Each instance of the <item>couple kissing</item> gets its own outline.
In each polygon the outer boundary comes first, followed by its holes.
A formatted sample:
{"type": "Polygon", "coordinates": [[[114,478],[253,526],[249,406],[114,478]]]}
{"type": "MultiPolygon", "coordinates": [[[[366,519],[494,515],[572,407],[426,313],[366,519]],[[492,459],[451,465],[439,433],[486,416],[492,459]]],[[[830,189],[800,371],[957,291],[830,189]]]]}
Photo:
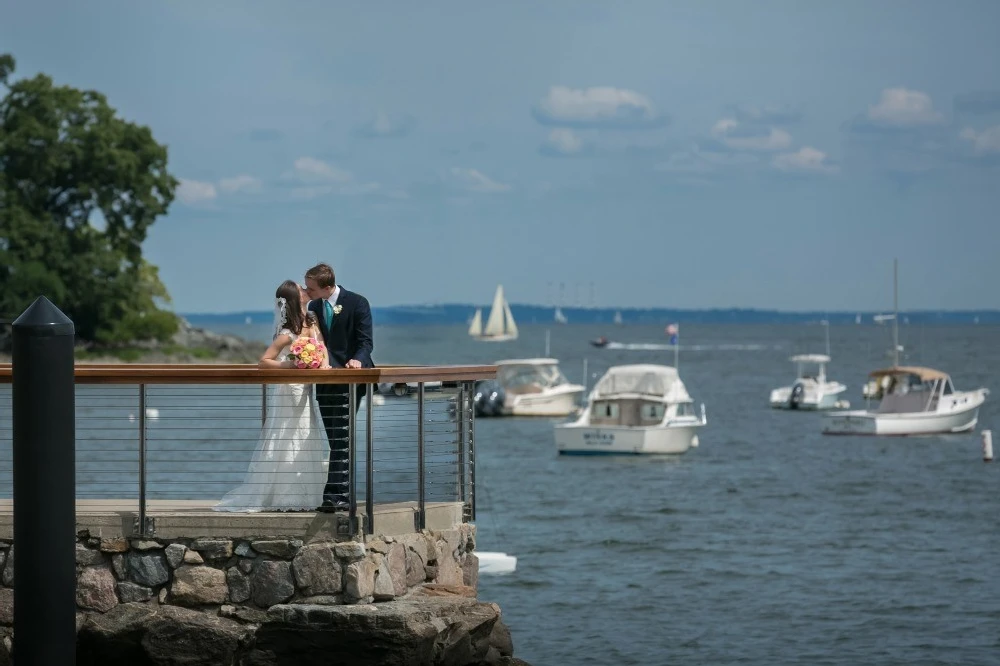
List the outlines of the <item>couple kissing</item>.
{"type": "MultiPolygon", "coordinates": [[[[350,508],[349,469],[350,384],[322,384],[309,384],[274,384],[268,386],[267,410],[256,448],[242,484],[226,494],[214,508],[220,511],[346,511],[350,508]]],[[[333,268],[326,264],[320,264],[306,271],[304,287],[291,280],[284,281],[275,292],[273,341],[259,361],[262,368],[296,368],[289,351],[297,341],[312,338],[323,343],[326,349],[319,368],[371,368],[373,345],[371,309],[366,298],[337,284],[333,268]]],[[[364,386],[358,386],[356,405],[364,394],[364,386]]]]}

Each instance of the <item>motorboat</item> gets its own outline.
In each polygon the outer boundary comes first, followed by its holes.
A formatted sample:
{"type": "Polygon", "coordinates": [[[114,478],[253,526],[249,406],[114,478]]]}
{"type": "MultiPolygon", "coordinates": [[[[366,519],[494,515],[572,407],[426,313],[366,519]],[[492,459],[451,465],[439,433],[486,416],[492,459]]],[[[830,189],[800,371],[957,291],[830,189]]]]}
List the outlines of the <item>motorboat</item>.
{"type": "Polygon", "coordinates": [[[907,366],[896,366],[872,372],[870,377],[879,389],[872,397],[881,401],[875,409],[828,413],[824,415],[823,434],[840,435],[921,435],[968,432],[976,428],[979,410],[989,392],[985,387],[965,392],[956,390],[949,375],[941,371],[925,367],[907,366]]]}
{"type": "Polygon", "coordinates": [[[611,341],[605,336],[601,336],[597,338],[590,341],[591,345],[598,348],[603,348],[607,346],[611,341]]]}
{"type": "Polygon", "coordinates": [[[480,341],[502,342],[516,340],[518,336],[518,329],[510,308],[509,304],[505,298],[502,284],[498,285],[494,297],[489,315],[484,327],[482,320],[482,309],[477,309],[470,324],[468,331],[469,336],[480,341]]]}
{"type": "Polygon", "coordinates": [[[867,399],[880,401],[876,409],[835,412],[824,414],[823,434],[840,435],[885,435],[889,436],[922,435],[965,432],[973,430],[977,426],[979,409],[989,392],[985,387],[969,391],[956,391],[949,374],[932,368],[900,365],[898,292],[898,263],[894,261],[894,311],[892,315],[882,315],[883,320],[893,322],[893,366],[870,373],[864,389],[867,399]]]}
{"type": "Polygon", "coordinates": [[[572,383],[562,374],[557,358],[529,358],[497,361],[497,379],[481,384],[476,396],[477,412],[484,416],[553,416],[564,417],[578,411],[580,399],[585,390],[584,386],[572,383]]]}
{"type": "Polygon", "coordinates": [[[704,403],[697,415],[692,400],[674,367],[648,364],[612,366],[598,381],[589,396],[587,406],[576,421],[555,425],[555,440],[559,454],[578,455],[615,454],[681,454],[698,445],[697,430],[707,424],[704,403]]]}
{"type": "Polygon", "coordinates": [[[771,391],[770,402],[772,408],[793,410],[797,409],[808,410],[845,409],[849,407],[849,402],[838,398],[847,388],[843,383],[827,380],[825,368],[831,359],[828,355],[816,354],[793,355],[789,360],[797,365],[796,380],[789,386],[778,388],[771,391]]]}

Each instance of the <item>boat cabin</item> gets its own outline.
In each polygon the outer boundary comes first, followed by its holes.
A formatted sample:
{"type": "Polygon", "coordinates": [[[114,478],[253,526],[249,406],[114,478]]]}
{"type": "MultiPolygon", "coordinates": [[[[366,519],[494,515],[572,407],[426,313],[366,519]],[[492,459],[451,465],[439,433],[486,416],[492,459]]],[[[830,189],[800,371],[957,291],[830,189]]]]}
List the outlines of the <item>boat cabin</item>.
{"type": "Polygon", "coordinates": [[[496,379],[508,394],[519,394],[540,393],[546,389],[570,383],[560,370],[557,359],[545,358],[536,359],[518,359],[498,361],[496,379]]]}
{"type": "Polygon", "coordinates": [[[599,380],[590,397],[590,424],[600,426],[654,426],[662,424],[665,418],[696,417],[693,403],[674,368],[667,366],[645,365],[614,366],[599,380]]]}
{"type": "Polygon", "coordinates": [[[951,379],[946,373],[929,368],[900,366],[872,372],[870,376],[879,388],[879,394],[872,397],[881,397],[881,402],[877,411],[881,413],[908,413],[936,411],[940,398],[955,392],[951,379]]]}

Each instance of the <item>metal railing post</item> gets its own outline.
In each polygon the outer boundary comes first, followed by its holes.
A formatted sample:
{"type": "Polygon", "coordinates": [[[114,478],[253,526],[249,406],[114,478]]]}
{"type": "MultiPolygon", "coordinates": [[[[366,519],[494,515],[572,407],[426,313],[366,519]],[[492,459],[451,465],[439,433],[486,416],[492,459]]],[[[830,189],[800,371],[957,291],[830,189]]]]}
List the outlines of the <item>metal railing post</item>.
{"type": "Polygon", "coordinates": [[[419,531],[426,528],[425,478],[424,416],[424,395],[425,389],[424,382],[420,381],[418,385],[417,399],[418,403],[417,446],[418,468],[417,472],[418,490],[418,506],[417,527],[419,531]]]}
{"type": "Polygon", "coordinates": [[[357,385],[353,383],[348,383],[349,395],[348,405],[349,411],[348,448],[349,482],[349,516],[352,531],[356,523],[357,509],[356,486],[356,453],[355,449],[356,439],[357,385]]]}
{"type": "Polygon", "coordinates": [[[465,420],[466,408],[466,398],[468,391],[467,383],[462,381],[456,402],[457,417],[459,430],[458,435],[458,485],[459,497],[462,503],[463,521],[467,520],[467,514],[468,504],[466,494],[466,472],[465,468],[466,462],[466,424],[465,420]]]}
{"type": "Polygon", "coordinates": [[[145,383],[140,383],[138,400],[139,456],[139,496],[138,519],[138,535],[146,536],[146,515],[147,511],[146,500],[147,469],[146,440],[146,387],[145,383]]]}
{"type": "Polygon", "coordinates": [[[469,456],[469,482],[470,520],[475,521],[476,517],[476,465],[475,442],[475,412],[474,397],[475,391],[473,390],[468,393],[470,398],[469,413],[468,454],[469,456]]]}
{"type": "Polygon", "coordinates": [[[262,384],[261,418],[262,428],[266,422],[267,413],[268,405],[268,395],[267,397],[268,385],[266,384],[262,384]]]}
{"type": "Polygon", "coordinates": [[[374,452],[373,435],[374,405],[374,394],[375,384],[369,383],[366,388],[366,408],[367,412],[366,421],[366,500],[365,505],[366,517],[365,534],[373,534],[374,508],[374,465],[373,456],[374,452]]]}

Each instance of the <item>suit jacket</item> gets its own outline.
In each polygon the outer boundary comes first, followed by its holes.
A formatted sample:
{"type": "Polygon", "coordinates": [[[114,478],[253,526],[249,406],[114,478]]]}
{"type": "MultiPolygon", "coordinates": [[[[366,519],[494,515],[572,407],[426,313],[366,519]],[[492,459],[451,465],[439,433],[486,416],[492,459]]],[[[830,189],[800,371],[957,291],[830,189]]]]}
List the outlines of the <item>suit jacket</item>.
{"type": "Polygon", "coordinates": [[[366,368],[374,368],[372,357],[373,345],[372,320],[370,305],[366,298],[341,286],[335,306],[341,306],[341,312],[334,314],[332,326],[327,327],[322,299],[311,301],[308,306],[308,310],[316,315],[323,338],[328,351],[331,366],[343,368],[349,360],[356,359],[366,368]]]}

